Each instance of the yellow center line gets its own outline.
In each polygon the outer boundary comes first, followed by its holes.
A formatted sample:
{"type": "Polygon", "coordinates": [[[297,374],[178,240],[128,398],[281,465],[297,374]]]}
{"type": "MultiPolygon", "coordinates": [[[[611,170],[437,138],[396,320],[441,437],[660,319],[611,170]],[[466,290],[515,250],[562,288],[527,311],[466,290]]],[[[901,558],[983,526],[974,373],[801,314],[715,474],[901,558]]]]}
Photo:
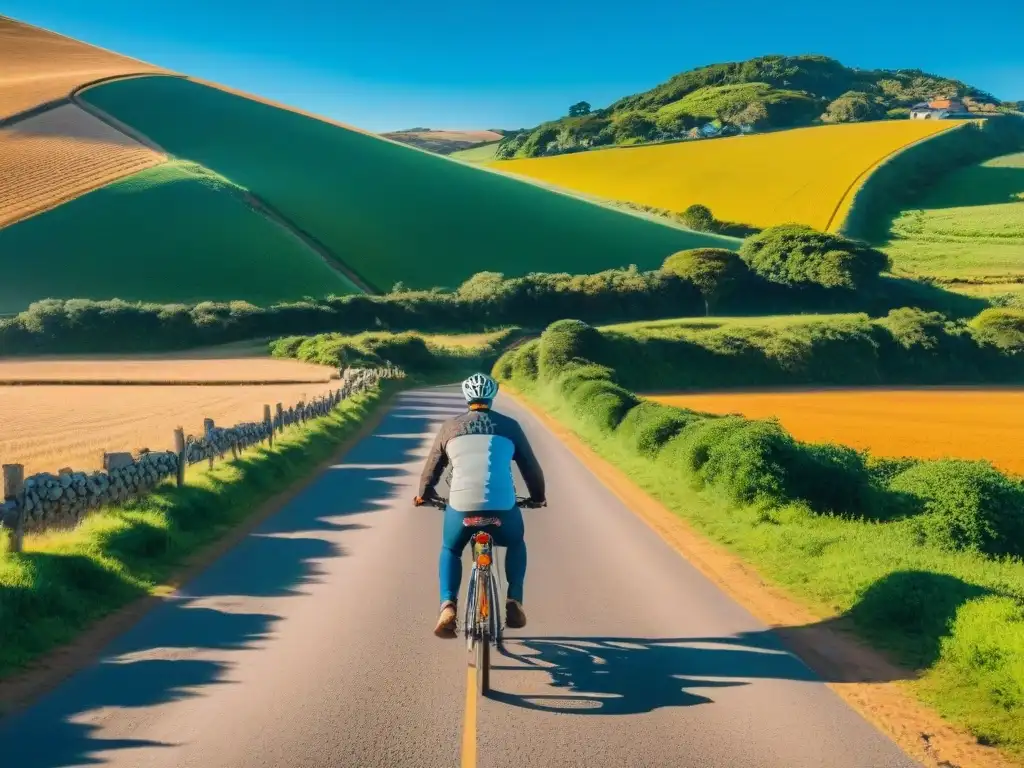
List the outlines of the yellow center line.
{"type": "Polygon", "coordinates": [[[477,697],[475,671],[472,667],[467,667],[467,680],[461,758],[461,768],[476,768],[477,762],[477,741],[476,737],[477,719],[477,697]]]}

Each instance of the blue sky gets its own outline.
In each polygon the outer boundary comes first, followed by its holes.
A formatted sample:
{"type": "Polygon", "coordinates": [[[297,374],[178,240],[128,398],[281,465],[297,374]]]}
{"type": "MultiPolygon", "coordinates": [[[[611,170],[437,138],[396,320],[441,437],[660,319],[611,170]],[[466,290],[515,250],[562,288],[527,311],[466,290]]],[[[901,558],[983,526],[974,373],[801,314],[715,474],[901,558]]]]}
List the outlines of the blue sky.
{"type": "Polygon", "coordinates": [[[856,4],[797,0],[784,4],[753,0],[691,2],[651,0],[641,3],[570,0],[536,3],[446,3],[439,0],[288,0],[4,0],[4,14],[185,73],[218,82],[371,130],[392,130],[416,125],[451,128],[524,128],[564,114],[568,105],[584,98],[596,107],[648,88],[687,68],[771,53],[822,53],[859,68],[918,68],[963,80],[1005,99],[1024,99],[1024,4],[1019,0],[982,0],[968,4],[958,0],[862,0],[856,4]]]}

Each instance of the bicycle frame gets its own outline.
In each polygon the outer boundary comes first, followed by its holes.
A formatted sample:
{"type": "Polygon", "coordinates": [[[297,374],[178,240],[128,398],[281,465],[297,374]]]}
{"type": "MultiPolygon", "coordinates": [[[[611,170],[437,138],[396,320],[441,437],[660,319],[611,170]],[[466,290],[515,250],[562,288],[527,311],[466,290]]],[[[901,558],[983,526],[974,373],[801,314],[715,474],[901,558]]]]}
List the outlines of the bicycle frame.
{"type": "MultiPolygon", "coordinates": [[[[465,614],[463,629],[467,644],[467,650],[475,667],[479,694],[486,695],[490,689],[490,650],[492,645],[500,649],[503,627],[495,560],[496,546],[493,536],[483,529],[489,527],[501,527],[501,518],[493,516],[466,516],[463,520],[463,526],[480,529],[474,531],[470,540],[472,547],[472,568],[468,582],[465,614]]],[[[448,499],[437,497],[425,502],[443,510],[448,508],[448,499]]],[[[517,505],[523,507],[533,507],[526,499],[517,498],[517,505]]]]}

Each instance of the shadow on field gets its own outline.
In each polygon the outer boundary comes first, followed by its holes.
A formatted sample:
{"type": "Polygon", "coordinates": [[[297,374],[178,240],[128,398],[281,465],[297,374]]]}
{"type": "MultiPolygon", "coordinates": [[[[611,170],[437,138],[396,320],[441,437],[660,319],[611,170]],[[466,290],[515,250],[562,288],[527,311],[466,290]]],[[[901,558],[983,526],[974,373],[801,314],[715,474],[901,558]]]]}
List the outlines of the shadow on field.
{"type": "Polygon", "coordinates": [[[660,709],[714,703],[706,693],[719,688],[743,686],[762,679],[814,682],[875,683],[911,679],[938,659],[941,640],[962,604],[991,593],[950,576],[918,571],[892,573],[869,588],[856,606],[839,618],[803,626],[785,627],[721,637],[636,638],[632,637],[506,637],[501,654],[509,663],[496,660],[494,669],[520,673],[530,669],[547,676],[546,684],[565,693],[520,694],[494,689],[490,695],[493,700],[524,709],[580,715],[631,715],[660,709]],[[848,632],[854,627],[875,640],[879,646],[894,652],[908,668],[897,667],[852,640],[848,632]]]}
{"type": "Polygon", "coordinates": [[[969,178],[963,179],[964,183],[942,190],[942,194],[934,195],[926,201],[926,208],[931,209],[941,209],[957,207],[971,207],[1024,201],[1024,167],[998,166],[981,165],[969,168],[969,178]]]}
{"type": "MultiPolygon", "coordinates": [[[[390,506],[409,473],[401,465],[419,460],[436,422],[448,417],[452,400],[441,397],[422,398],[413,393],[401,396],[373,434],[357,443],[345,456],[209,568],[148,614],[104,651],[104,656],[27,710],[0,721],[0,754],[19,768],[53,768],[70,765],[97,765],[117,758],[110,753],[126,749],[154,749],[178,746],[177,742],[112,737],[112,733],[131,733],[131,724],[114,718],[106,735],[95,713],[102,709],[150,708],[203,695],[202,687],[224,683],[239,651],[252,651],[271,641],[282,615],[245,611],[249,598],[285,598],[307,594],[307,587],[325,578],[324,562],[344,555],[359,531],[374,527],[375,513],[390,506]],[[360,515],[358,521],[345,518],[360,515]]],[[[58,567],[75,569],[74,558],[49,557],[67,561],[58,567]]]]}

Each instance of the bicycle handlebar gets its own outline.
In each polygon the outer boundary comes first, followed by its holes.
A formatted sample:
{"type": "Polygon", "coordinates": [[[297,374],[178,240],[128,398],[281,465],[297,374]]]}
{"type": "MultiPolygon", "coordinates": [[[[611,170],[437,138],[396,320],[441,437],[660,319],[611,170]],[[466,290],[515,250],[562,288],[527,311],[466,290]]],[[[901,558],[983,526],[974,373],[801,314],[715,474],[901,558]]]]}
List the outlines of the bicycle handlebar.
{"type": "MultiPolygon", "coordinates": [[[[544,507],[548,506],[546,500],[542,502],[536,502],[524,497],[516,497],[516,503],[518,507],[530,509],[544,507]]],[[[446,509],[448,505],[448,499],[440,496],[433,496],[423,500],[423,505],[427,505],[435,507],[442,510],[446,509]]]]}

